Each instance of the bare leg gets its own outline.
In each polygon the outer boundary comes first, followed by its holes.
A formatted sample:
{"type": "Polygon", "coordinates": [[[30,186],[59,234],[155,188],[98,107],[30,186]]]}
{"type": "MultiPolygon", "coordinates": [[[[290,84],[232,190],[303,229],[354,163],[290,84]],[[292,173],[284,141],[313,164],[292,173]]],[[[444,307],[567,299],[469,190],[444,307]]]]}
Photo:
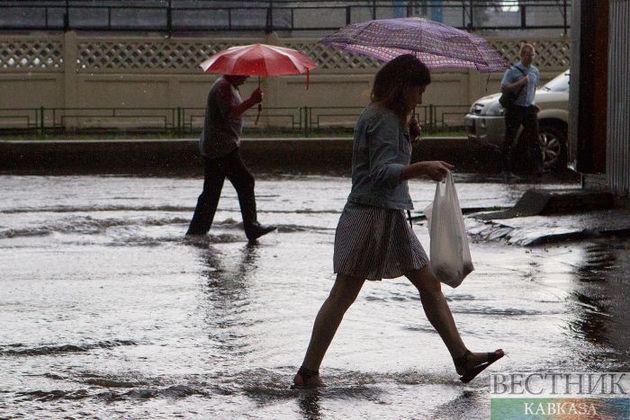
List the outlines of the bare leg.
{"type": "MultiPolygon", "coordinates": [[[[302,367],[314,372],[318,371],[324,356],[346,311],[355,300],[363,285],[365,280],[339,274],[329,295],[323,304],[318,313],[315,320],[311,337],[302,365],[302,367]]],[[[313,381],[305,380],[299,373],[294,379],[296,385],[313,386],[322,385],[318,376],[310,379],[313,381]]]]}
{"type": "Polygon", "coordinates": [[[437,331],[451,354],[453,358],[463,355],[467,349],[460,336],[453,317],[447,302],[441,290],[441,285],[439,281],[427,266],[421,270],[410,272],[407,277],[417,289],[418,289],[425,314],[432,325],[437,331]]]}
{"type": "MultiPolygon", "coordinates": [[[[405,275],[419,291],[423,307],[429,321],[436,330],[442,339],[454,360],[461,359],[465,355],[468,350],[462,340],[447,302],[441,290],[441,285],[428,266],[420,270],[411,272],[405,275]]],[[[458,373],[462,374],[464,369],[485,362],[488,358],[487,353],[471,353],[469,356],[465,357],[463,366],[456,366],[458,373]]]]}

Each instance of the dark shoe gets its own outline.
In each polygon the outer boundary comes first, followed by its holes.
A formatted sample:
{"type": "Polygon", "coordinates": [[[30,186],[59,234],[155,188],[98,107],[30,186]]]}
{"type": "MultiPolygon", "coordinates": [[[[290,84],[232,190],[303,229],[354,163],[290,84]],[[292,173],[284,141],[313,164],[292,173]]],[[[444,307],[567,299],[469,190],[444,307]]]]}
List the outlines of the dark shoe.
{"type": "Polygon", "coordinates": [[[531,183],[538,183],[542,182],[543,176],[543,172],[541,172],[535,171],[537,172],[530,173],[527,177],[527,181],[531,183]]]}
{"type": "Polygon", "coordinates": [[[504,171],[503,173],[502,171],[502,176],[503,182],[507,184],[520,179],[520,177],[512,172],[508,171],[504,171]]]}
{"type": "Polygon", "coordinates": [[[203,237],[207,235],[207,232],[196,231],[192,230],[188,230],[185,235],[187,237],[203,237]]]}
{"type": "Polygon", "coordinates": [[[492,352],[487,353],[487,361],[474,365],[470,365],[468,360],[472,354],[468,349],[464,355],[455,359],[454,360],[457,372],[461,375],[460,380],[464,383],[468,383],[489,366],[504,356],[503,350],[499,349],[492,352]]]}
{"type": "Polygon", "coordinates": [[[255,224],[245,228],[246,235],[249,241],[252,242],[258,238],[262,236],[275,230],[277,227],[273,225],[267,225],[255,224]]]}
{"type": "Polygon", "coordinates": [[[319,372],[308,369],[303,367],[300,367],[293,380],[294,384],[290,387],[293,389],[304,389],[321,387],[325,387],[319,376],[319,372]]]}

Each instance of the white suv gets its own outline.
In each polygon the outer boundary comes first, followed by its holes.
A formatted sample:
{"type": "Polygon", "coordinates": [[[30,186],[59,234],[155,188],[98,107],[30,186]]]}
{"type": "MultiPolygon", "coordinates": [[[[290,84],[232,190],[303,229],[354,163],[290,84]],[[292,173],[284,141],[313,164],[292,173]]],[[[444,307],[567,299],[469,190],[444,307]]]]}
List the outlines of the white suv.
{"type": "MultiPolygon", "coordinates": [[[[569,86],[569,69],[556,77],[536,91],[535,102],[540,109],[538,114],[539,128],[539,140],[545,168],[551,170],[566,168],[567,156],[567,149],[566,145],[567,137],[569,86]]],[[[465,118],[465,123],[468,139],[484,145],[488,145],[499,151],[503,142],[505,129],[504,110],[498,101],[500,93],[483,97],[474,102],[465,118]]],[[[522,127],[517,136],[519,139],[522,127]]]]}

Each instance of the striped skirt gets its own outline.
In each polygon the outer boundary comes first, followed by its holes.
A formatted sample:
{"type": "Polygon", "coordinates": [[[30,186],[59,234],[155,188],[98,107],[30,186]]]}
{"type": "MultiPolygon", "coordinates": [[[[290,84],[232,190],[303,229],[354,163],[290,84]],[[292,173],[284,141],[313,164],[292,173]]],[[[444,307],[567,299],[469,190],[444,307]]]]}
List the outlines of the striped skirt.
{"type": "Polygon", "coordinates": [[[380,280],[384,278],[394,278],[399,277],[411,271],[420,269],[426,266],[429,261],[427,255],[411,227],[406,219],[404,210],[382,208],[362,205],[348,202],[344,208],[336,230],[333,263],[335,273],[371,280],[380,280]]]}

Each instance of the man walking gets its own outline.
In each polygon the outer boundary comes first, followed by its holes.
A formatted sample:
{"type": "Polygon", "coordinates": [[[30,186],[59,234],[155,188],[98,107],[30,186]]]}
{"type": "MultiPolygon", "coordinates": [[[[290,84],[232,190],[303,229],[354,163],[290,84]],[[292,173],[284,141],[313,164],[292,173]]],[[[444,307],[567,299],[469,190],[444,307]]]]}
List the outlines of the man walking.
{"type": "Polygon", "coordinates": [[[508,106],[505,111],[505,122],[506,126],[504,142],[502,147],[503,159],[503,174],[507,181],[513,176],[512,171],[514,149],[516,136],[521,125],[524,127],[521,137],[527,150],[529,160],[527,167],[536,177],[542,175],[543,169],[543,158],[539,143],[538,122],[537,118],[538,108],[535,104],[535,93],[539,78],[539,70],[532,63],[535,56],[535,50],[532,44],[526,43],[521,46],[520,53],[520,61],[505,72],[501,82],[501,93],[516,92],[517,96],[512,106],[508,106]]]}
{"type": "Polygon", "coordinates": [[[225,177],[229,179],[237,192],[246,236],[250,242],[276,229],[273,225],[266,226],[258,223],[254,190],[254,178],[242,161],[240,154],[240,138],[242,131],[242,114],[248,109],[262,101],[262,92],[258,87],[247,100],[242,101],[238,89],[246,80],[248,76],[223,75],[213,84],[208,95],[203,131],[200,140],[200,151],[204,161],[204,181],[203,190],[198,199],[195,211],[186,235],[205,235],[210,230],[218,204],[225,177]]]}

